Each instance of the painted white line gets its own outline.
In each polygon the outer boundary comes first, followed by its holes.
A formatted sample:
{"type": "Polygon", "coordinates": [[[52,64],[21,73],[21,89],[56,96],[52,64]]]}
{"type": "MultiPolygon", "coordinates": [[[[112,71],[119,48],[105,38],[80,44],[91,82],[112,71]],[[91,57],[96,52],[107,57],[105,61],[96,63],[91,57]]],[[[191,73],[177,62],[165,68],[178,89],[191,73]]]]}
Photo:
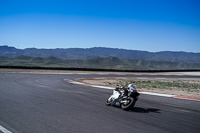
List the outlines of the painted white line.
{"type": "Polygon", "coordinates": [[[154,78],[157,79],[167,79],[165,78],[154,78]]]}
{"type": "Polygon", "coordinates": [[[116,79],[129,79],[126,77],[116,77],[116,79]]]}
{"type": "Polygon", "coordinates": [[[95,77],[97,78],[93,78],[96,79],[105,79],[105,77],[95,77]]]}
{"type": "Polygon", "coordinates": [[[69,82],[71,83],[80,85],[84,85],[84,83],[83,83],[72,81],[73,82],[69,82]]]}
{"type": "Polygon", "coordinates": [[[0,131],[4,133],[13,133],[11,132],[2,126],[0,124],[0,131]]]}
{"type": "Polygon", "coordinates": [[[176,95],[163,94],[156,93],[146,92],[140,92],[138,93],[145,94],[158,96],[169,97],[174,97],[176,95]]]}
{"type": "Polygon", "coordinates": [[[115,88],[111,87],[99,86],[90,86],[93,87],[106,89],[112,89],[113,90],[115,88]]]}
{"type": "Polygon", "coordinates": [[[154,74],[147,74],[150,75],[156,75],[154,74]]]}
{"type": "Polygon", "coordinates": [[[138,79],[147,79],[149,78],[141,77],[139,78],[135,78],[138,79]]]}
{"type": "Polygon", "coordinates": [[[127,75],[125,74],[114,74],[117,75],[127,75]]]}
{"type": "MultiPolygon", "coordinates": [[[[50,73],[40,72],[42,73],[38,72],[32,72],[34,73],[30,72],[28,73],[35,74],[42,74],[47,75],[45,74],[58,75],[74,75],[76,73],[58,73],[60,72],[56,73],[50,73]]],[[[22,73],[26,73],[28,72],[24,72],[22,73]]]]}
{"type": "Polygon", "coordinates": [[[97,75],[108,75],[110,74],[102,73],[97,73],[97,75]]]}

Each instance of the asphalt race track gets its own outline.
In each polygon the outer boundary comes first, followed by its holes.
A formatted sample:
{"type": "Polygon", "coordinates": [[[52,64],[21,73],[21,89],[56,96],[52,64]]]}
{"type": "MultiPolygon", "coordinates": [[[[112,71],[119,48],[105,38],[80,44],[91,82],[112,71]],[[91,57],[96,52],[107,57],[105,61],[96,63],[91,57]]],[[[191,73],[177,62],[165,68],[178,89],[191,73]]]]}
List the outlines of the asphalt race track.
{"type": "MultiPolygon", "coordinates": [[[[116,77],[116,75],[105,75],[73,74],[48,74],[4,73],[0,73],[0,133],[4,132],[21,133],[131,133],[135,132],[142,133],[167,133],[171,132],[178,133],[200,133],[200,102],[198,101],[171,98],[141,94],[140,98],[133,109],[130,111],[123,111],[122,109],[105,105],[105,100],[111,95],[112,91],[104,89],[78,85],[67,83],[64,79],[86,78],[93,77],[116,77]]],[[[127,75],[127,76],[147,77],[148,75],[127,75]]],[[[182,76],[163,76],[166,78],[173,77],[178,78],[182,76]]],[[[152,77],[164,77],[157,75],[150,75],[152,77]]],[[[125,77],[126,75],[120,75],[125,77]]]]}

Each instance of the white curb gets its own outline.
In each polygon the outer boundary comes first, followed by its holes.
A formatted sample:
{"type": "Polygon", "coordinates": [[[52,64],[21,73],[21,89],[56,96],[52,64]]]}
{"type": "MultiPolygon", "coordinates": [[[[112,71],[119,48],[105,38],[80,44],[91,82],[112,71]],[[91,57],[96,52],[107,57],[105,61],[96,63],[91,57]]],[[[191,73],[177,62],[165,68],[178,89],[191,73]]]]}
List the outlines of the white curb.
{"type": "MultiPolygon", "coordinates": [[[[175,95],[163,94],[158,93],[146,92],[140,92],[138,93],[149,95],[159,96],[166,97],[170,97],[180,99],[191,100],[196,101],[200,101],[200,99],[198,98],[183,97],[175,95]]],[[[72,80],[65,79],[63,80],[69,83],[81,85],[93,87],[99,88],[112,90],[116,88],[111,87],[101,86],[100,86],[88,84],[83,83],[74,81],[72,80]]]]}

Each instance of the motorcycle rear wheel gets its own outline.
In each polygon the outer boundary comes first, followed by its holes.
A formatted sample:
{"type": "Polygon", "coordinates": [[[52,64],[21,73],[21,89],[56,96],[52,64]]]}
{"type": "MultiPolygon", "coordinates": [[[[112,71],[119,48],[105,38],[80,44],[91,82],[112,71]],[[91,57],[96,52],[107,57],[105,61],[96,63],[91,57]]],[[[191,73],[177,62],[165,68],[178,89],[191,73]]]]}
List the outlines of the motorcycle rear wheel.
{"type": "Polygon", "coordinates": [[[127,111],[133,108],[135,104],[135,102],[136,102],[134,98],[131,97],[127,100],[129,100],[129,103],[127,104],[121,104],[121,108],[126,111],[127,111]]]}

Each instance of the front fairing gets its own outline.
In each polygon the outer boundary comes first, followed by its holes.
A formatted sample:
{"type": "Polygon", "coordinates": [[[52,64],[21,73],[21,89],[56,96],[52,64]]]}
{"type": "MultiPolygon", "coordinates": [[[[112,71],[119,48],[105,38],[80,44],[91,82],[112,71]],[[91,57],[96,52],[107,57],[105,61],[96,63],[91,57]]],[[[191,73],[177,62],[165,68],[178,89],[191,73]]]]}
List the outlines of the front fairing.
{"type": "Polygon", "coordinates": [[[113,90],[113,94],[110,96],[109,100],[112,99],[113,99],[113,100],[118,98],[120,95],[121,94],[117,91],[113,90]]]}

